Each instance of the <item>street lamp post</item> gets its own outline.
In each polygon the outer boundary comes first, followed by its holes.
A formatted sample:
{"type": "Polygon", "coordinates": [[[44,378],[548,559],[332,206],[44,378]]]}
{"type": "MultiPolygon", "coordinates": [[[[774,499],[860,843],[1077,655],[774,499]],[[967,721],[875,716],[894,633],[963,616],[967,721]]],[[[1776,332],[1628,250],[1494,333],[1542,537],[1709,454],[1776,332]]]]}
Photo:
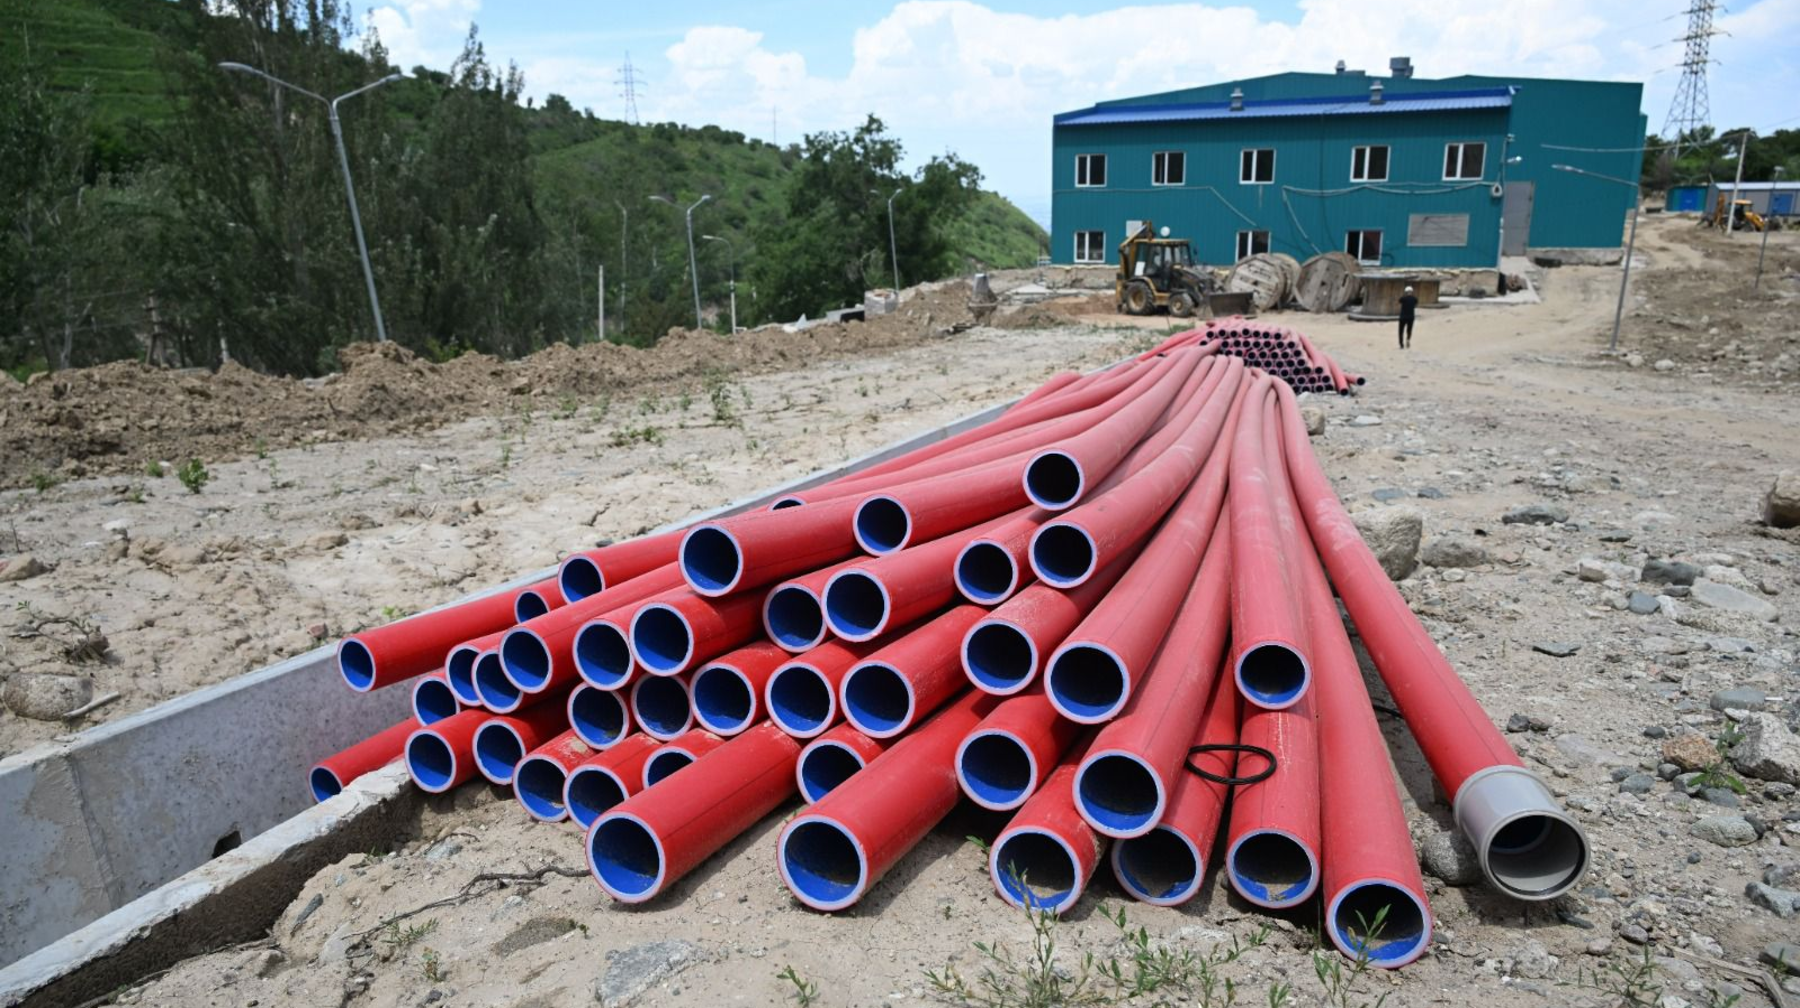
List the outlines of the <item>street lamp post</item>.
{"type": "MultiPolygon", "coordinates": [[[[1756,276],[1752,289],[1760,289],[1760,279],[1762,274],[1769,232],[1773,221],[1773,213],[1765,215],[1763,220],[1762,237],[1759,252],[1756,276]]],[[[1775,166],[1773,170],[1773,182],[1778,182],[1784,171],[1784,166],[1775,166]]],[[[1776,189],[1772,184],[1767,210],[1773,210],[1776,189]]]]}
{"type": "Polygon", "coordinates": [[[731,333],[735,335],[738,331],[735,303],[735,249],[729,240],[723,237],[711,235],[701,235],[702,240],[724,243],[728,249],[731,333]]]}
{"type": "Polygon", "coordinates": [[[623,202],[615,199],[614,201],[621,215],[621,229],[620,240],[621,254],[620,275],[618,281],[620,331],[624,332],[628,323],[626,313],[627,304],[626,300],[627,294],[626,282],[628,275],[627,239],[629,218],[627,209],[623,202]]]}
{"type": "MultiPolygon", "coordinates": [[[[692,220],[693,211],[713,198],[709,194],[703,194],[696,202],[686,208],[684,213],[688,248],[696,324],[696,328],[703,328],[699,291],[692,220]]],[[[668,198],[658,195],[652,195],[649,199],[679,208],[679,204],[668,198]]]]}
{"type": "MultiPolygon", "coordinates": [[[[901,287],[897,256],[897,246],[893,212],[894,201],[904,189],[896,188],[891,195],[887,197],[887,213],[890,235],[890,257],[894,278],[894,289],[897,297],[901,287]]],[[[880,196],[879,192],[875,190],[869,190],[872,195],[880,196]]]]}
{"type": "Polygon", "coordinates": [[[247,73],[263,78],[273,84],[317,100],[327,105],[329,110],[329,122],[341,166],[353,228],[359,251],[378,342],[387,342],[387,337],[357,203],[338,111],[339,104],[347,99],[405,77],[405,73],[397,72],[331,99],[277,78],[261,70],[242,63],[224,62],[217,65],[224,70],[247,73]]]}
{"type": "Polygon", "coordinates": [[[1633,191],[1633,202],[1628,242],[1625,253],[1619,298],[1615,312],[1615,319],[1608,350],[1609,354],[1616,353],[1623,308],[1625,301],[1635,241],[1641,198],[1640,182],[1592,172],[1562,164],[1553,164],[1552,169],[1590,177],[1631,187],[1633,191]]]}

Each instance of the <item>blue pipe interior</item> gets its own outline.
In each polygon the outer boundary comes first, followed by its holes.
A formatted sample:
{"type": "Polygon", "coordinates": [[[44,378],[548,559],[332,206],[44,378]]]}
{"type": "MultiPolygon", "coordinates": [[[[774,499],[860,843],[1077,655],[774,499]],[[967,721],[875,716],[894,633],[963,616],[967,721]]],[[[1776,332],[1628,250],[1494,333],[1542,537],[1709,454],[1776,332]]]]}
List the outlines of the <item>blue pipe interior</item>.
{"type": "Polygon", "coordinates": [[[1050,692],[1066,710],[1083,717],[1104,718],[1122,706],[1126,677],[1115,659],[1103,649],[1087,645],[1078,645],[1060,653],[1052,663],[1047,674],[1047,685],[1050,692]]]}
{"type": "Polygon", "coordinates": [[[534,590],[522,590],[515,599],[515,622],[523,622],[545,614],[550,611],[550,606],[543,596],[534,590]]]}
{"type": "Polygon", "coordinates": [[[888,615],[888,602],[877,580],[863,572],[850,570],[835,578],[827,587],[824,600],[827,619],[835,632],[846,638],[857,639],[870,637],[882,629],[888,615]]]}
{"type": "Polygon", "coordinates": [[[584,625],[577,633],[573,650],[578,670],[585,681],[604,688],[617,688],[628,680],[634,664],[627,638],[617,627],[602,622],[584,625]]]}
{"type": "Polygon", "coordinates": [[[968,597],[981,603],[994,603],[1002,600],[1011,592],[1016,578],[1016,572],[1012,559],[1002,547],[994,543],[978,542],[970,545],[957,560],[956,577],[959,588],[968,597]]]}
{"type": "Polygon", "coordinates": [[[594,768],[577,768],[569,778],[566,795],[568,808],[571,818],[584,829],[591,825],[599,816],[625,800],[627,796],[610,774],[594,768]]]}
{"type": "Polygon", "coordinates": [[[1015,807],[1030,795],[1037,785],[1028,751],[1015,739],[999,733],[987,733],[972,738],[962,750],[960,767],[964,781],[975,795],[995,807],[1005,808],[1015,807]]]}
{"type": "Polygon", "coordinates": [[[779,725],[800,733],[811,732],[823,726],[832,713],[832,700],[830,686],[818,673],[804,666],[790,666],[776,672],[769,691],[770,715],[779,725]]]}
{"type": "Polygon", "coordinates": [[[898,550],[905,545],[911,526],[905,509],[895,500],[884,496],[868,499],[858,507],[855,517],[855,526],[861,543],[871,552],[882,554],[898,550]]]}
{"type": "Polygon", "coordinates": [[[1048,835],[1035,832],[1020,832],[1007,837],[996,852],[1000,885],[1016,900],[1032,909],[1049,910],[1057,908],[1071,897],[1076,880],[1076,868],[1063,847],[1048,835]]]}
{"type": "Polygon", "coordinates": [[[414,778],[428,790],[441,790],[449,786],[455,775],[455,756],[448,744],[435,734],[416,734],[409,739],[406,752],[409,770],[414,778]]]}
{"type": "Polygon", "coordinates": [[[809,820],[793,828],[782,851],[789,878],[801,893],[819,903],[830,905],[842,902],[854,896],[861,876],[861,863],[854,843],[844,831],[831,823],[809,820]]]}
{"type": "Polygon", "coordinates": [[[309,782],[316,801],[324,801],[342,792],[342,785],[335,773],[323,767],[314,767],[309,776],[309,782]]]}
{"type": "Polygon", "coordinates": [[[1076,798],[1083,811],[1094,821],[1121,832],[1138,830],[1153,824],[1157,816],[1157,783],[1153,773],[1140,761],[1123,755],[1107,754],[1094,759],[1077,777],[1076,798]]]}
{"type": "Polygon", "coordinates": [[[646,677],[636,688],[634,699],[637,714],[647,733],[656,736],[671,738],[685,730],[691,718],[691,701],[681,682],[673,677],[646,677]]]}
{"type": "Polygon", "coordinates": [[[1330,925],[1344,947],[1366,953],[1372,963],[1402,962],[1414,955],[1426,938],[1425,922],[1414,899],[1404,891],[1386,883],[1366,882],[1353,887],[1339,902],[1330,925]],[[1379,928],[1374,927],[1379,916],[1379,928]]]}
{"type": "Polygon", "coordinates": [[[1025,485],[1029,497],[1041,506],[1056,508],[1069,506],[1077,500],[1082,490],[1082,476],[1080,468],[1073,458],[1059,452],[1051,452],[1039,456],[1028,464],[1025,476],[1025,485]]]}
{"type": "Polygon", "coordinates": [[[1272,903],[1282,903],[1293,900],[1308,889],[1313,877],[1312,865],[1305,852],[1295,840],[1279,833],[1259,832],[1250,835],[1240,842],[1229,862],[1228,868],[1243,892],[1272,903]]]}
{"type": "Polygon", "coordinates": [[[559,817],[564,811],[563,796],[566,774],[562,767],[554,761],[546,758],[536,758],[523,761],[515,769],[515,787],[521,802],[529,811],[540,818],[551,819],[559,817]]]}
{"type": "Polygon", "coordinates": [[[884,733],[898,730],[906,724],[911,714],[911,699],[902,676],[892,667],[877,664],[860,666],[852,671],[845,680],[843,701],[846,706],[846,714],[871,731],[884,733]]]}
{"type": "Polygon", "coordinates": [[[459,708],[457,699],[448,682],[433,678],[425,680],[418,685],[414,693],[415,714],[423,725],[433,724],[457,713],[459,708]]]}
{"type": "Polygon", "coordinates": [[[694,676],[692,685],[694,710],[705,723],[727,731],[735,731],[744,726],[751,716],[754,700],[746,683],[737,673],[725,667],[714,666],[702,670],[694,676]]]}
{"type": "Polygon", "coordinates": [[[695,762],[691,755],[683,751],[671,749],[663,749],[653,754],[645,764],[645,786],[653,785],[695,762]]]}
{"type": "Polygon", "coordinates": [[[523,691],[505,676],[503,664],[495,652],[486,652],[476,660],[474,679],[477,691],[485,705],[496,711],[509,711],[517,708],[523,701],[523,691]]]}
{"type": "Polygon", "coordinates": [[[825,630],[824,615],[819,601],[812,593],[793,586],[784,586],[773,591],[768,599],[766,612],[769,633],[777,643],[789,648],[803,648],[815,646],[823,637],[825,630]]]}
{"type": "Polygon", "coordinates": [[[1265,643],[1252,648],[1243,654],[1239,663],[1239,679],[1248,698],[1262,706],[1279,707],[1294,702],[1305,688],[1307,681],[1306,666],[1298,654],[1282,644],[1265,643]]]}
{"type": "Polygon", "coordinates": [[[846,747],[835,743],[813,746],[802,755],[799,770],[800,785],[803,799],[809,803],[818,801],[863,768],[863,763],[858,755],[846,747]]]}
{"type": "Polygon", "coordinates": [[[1141,836],[1119,841],[1117,864],[1122,883],[1134,893],[1156,899],[1173,900],[1198,885],[1199,867],[1188,844],[1166,827],[1159,826],[1141,836]]]}
{"type": "Polygon", "coordinates": [[[684,666],[692,652],[693,642],[687,625],[675,611],[660,605],[653,605],[641,610],[635,619],[631,630],[634,653],[647,668],[660,672],[672,672],[684,666]]]}
{"type": "Polygon", "coordinates": [[[1035,663],[1031,642],[1020,630],[1010,624],[985,623],[976,627],[968,639],[965,651],[966,669],[978,683],[990,689],[1007,690],[1017,687],[1032,675],[1035,663]]]}
{"type": "Polygon", "coordinates": [[[499,650],[502,663],[518,684],[525,687],[536,688],[544,686],[551,676],[552,660],[547,647],[534,633],[519,631],[506,634],[499,650]]]}
{"type": "Polygon", "coordinates": [[[468,706],[478,706],[480,701],[474,682],[474,666],[478,653],[470,648],[458,648],[453,650],[446,660],[446,676],[449,685],[458,700],[468,706]]]}
{"type": "Polygon", "coordinates": [[[742,559],[737,546],[730,535],[719,529],[702,527],[690,533],[683,542],[680,557],[685,577],[698,588],[709,591],[725,591],[737,580],[742,566],[742,559]]]}
{"type": "Polygon", "coordinates": [[[559,571],[558,580],[559,587],[567,601],[572,602],[597,594],[605,589],[604,578],[597,564],[587,557],[576,556],[564,563],[559,571]]]}
{"type": "Polygon", "coordinates": [[[474,740],[474,754],[478,764],[487,776],[502,783],[509,783],[515,768],[525,754],[524,748],[514,732],[501,724],[490,722],[477,731],[474,740]]]}
{"type": "Polygon", "coordinates": [[[596,872],[614,891],[630,896],[641,896],[653,891],[661,870],[661,858],[655,839],[644,826],[630,819],[616,818],[600,822],[592,828],[588,836],[590,858],[596,872]]]}
{"type": "Polygon", "coordinates": [[[1051,524],[1043,527],[1033,541],[1031,547],[1034,566],[1047,582],[1059,587],[1071,586],[1083,580],[1091,574],[1095,560],[1094,546],[1088,536],[1076,526],[1063,524],[1051,524]]]}
{"type": "Polygon", "coordinates": [[[375,662],[371,653],[363,643],[354,639],[348,639],[343,642],[338,651],[339,667],[344,679],[353,689],[366,690],[372,687],[375,675],[375,662]]]}
{"type": "Polygon", "coordinates": [[[622,737],[628,726],[628,715],[621,700],[615,693],[594,689],[577,691],[570,705],[570,722],[577,735],[590,745],[598,747],[612,744],[622,737]]]}

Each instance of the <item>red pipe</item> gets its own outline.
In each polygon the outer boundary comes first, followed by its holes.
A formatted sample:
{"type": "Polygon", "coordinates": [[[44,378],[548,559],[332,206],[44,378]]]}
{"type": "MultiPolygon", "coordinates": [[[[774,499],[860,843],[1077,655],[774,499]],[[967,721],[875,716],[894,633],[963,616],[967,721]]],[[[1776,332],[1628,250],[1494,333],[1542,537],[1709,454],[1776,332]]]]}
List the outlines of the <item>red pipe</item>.
{"type": "Polygon", "coordinates": [[[446,678],[459,703],[466,707],[480,707],[482,702],[475,685],[475,665],[482,653],[497,650],[507,631],[503,630],[460,643],[451,648],[445,660],[446,678]]]}
{"type": "MultiPolygon", "coordinates": [[[[559,565],[559,577],[554,581],[561,587],[570,587],[561,576],[561,570],[578,558],[592,565],[598,576],[598,584],[583,586],[592,589],[584,594],[595,594],[603,590],[616,587],[677,560],[682,536],[682,530],[674,530],[653,536],[616,543],[576,553],[564,558],[559,565]]],[[[580,599],[570,598],[571,603],[580,599]]]]}
{"type": "Polygon", "coordinates": [[[647,789],[700,759],[700,758],[725,744],[725,740],[703,729],[695,728],[670,741],[664,743],[655,750],[643,765],[642,786],[647,789]]]}
{"type": "Polygon", "coordinates": [[[767,593],[762,610],[763,632],[778,646],[791,653],[801,653],[817,646],[825,640],[828,630],[824,616],[823,593],[826,585],[835,574],[860,562],[864,558],[855,557],[781,583],[767,593]]]}
{"type": "Polygon", "coordinates": [[[405,759],[409,774],[416,785],[429,793],[442,793],[454,789],[475,775],[476,770],[472,749],[475,732],[492,714],[484,710],[470,709],[426,727],[413,730],[405,742],[405,759]]]}
{"type": "Polygon", "coordinates": [[[445,672],[439,671],[414,679],[411,694],[411,708],[418,726],[425,726],[453,715],[462,707],[450,686],[445,672]]]}
{"type": "Polygon", "coordinates": [[[552,577],[529,586],[516,594],[514,600],[514,622],[522,622],[561,607],[567,601],[559,587],[557,577],[552,577]]]}
{"type": "Polygon", "coordinates": [[[579,738],[573,730],[567,730],[529,751],[514,770],[512,786],[515,797],[531,818],[545,822],[554,822],[569,818],[565,798],[568,772],[595,756],[595,751],[579,738]]]}
{"type": "Polygon", "coordinates": [[[408,739],[421,725],[410,717],[322,760],[313,766],[309,774],[309,784],[315,801],[321,802],[339,793],[347,786],[365,774],[390,764],[402,757],[408,739]]]}
{"type": "MultiPolygon", "coordinates": [[[[1132,897],[1155,906],[1178,906],[1194,897],[1206,875],[1207,858],[1214,847],[1229,785],[1201,777],[1184,766],[1178,772],[1162,820],[1149,833],[1113,844],[1110,859],[1115,878],[1132,897]]],[[[1205,716],[1192,742],[1196,746],[1228,746],[1238,743],[1240,696],[1230,676],[1217,675],[1205,716]]],[[[1188,763],[1228,780],[1236,776],[1237,754],[1228,749],[1189,754],[1188,763]]]]}
{"type": "Polygon", "coordinates": [[[589,866],[598,883],[613,899],[638,904],[654,897],[791,797],[795,792],[794,769],[801,745],[771,725],[758,725],[696,760],[694,771],[642,791],[598,818],[587,834],[586,848],[589,866]]]}
{"type": "Polygon", "coordinates": [[[852,668],[842,679],[839,699],[847,720],[872,738],[896,737],[966,687],[958,659],[958,642],[986,610],[965,603],[922,624],[878,650],[852,668]]]}
{"type": "Polygon", "coordinates": [[[1203,355],[1197,351],[1182,351],[1169,357],[1170,364],[1155,384],[1110,417],[1037,453],[1028,464],[1023,478],[1025,491],[1033,503],[1048,510],[1062,510],[1080,502],[1086,492],[1102,481],[1148,433],[1153,423],[1162,415],[1203,355]]]}
{"type": "Polygon", "coordinates": [[[837,911],[853,905],[954,807],[958,791],[953,769],[955,747],[987,712],[994,701],[982,694],[971,693],[947,707],[869,764],[863,771],[791,820],[780,835],[778,862],[783,881],[802,903],[819,911],[837,911]]]}
{"type": "Polygon", "coordinates": [[[590,757],[571,770],[566,781],[563,800],[571,819],[585,830],[601,814],[642,790],[643,765],[660,746],[654,739],[642,734],[633,734],[623,738],[615,745],[590,757]]]}
{"type": "Polygon", "coordinates": [[[765,711],[761,700],[770,677],[791,657],[786,651],[766,641],[757,641],[711,661],[695,673],[691,683],[695,717],[703,727],[723,737],[735,736],[763,718],[765,711]]]}
{"type": "Polygon", "coordinates": [[[1260,782],[1239,786],[1233,794],[1225,872],[1233,888],[1248,901],[1267,908],[1286,908],[1306,901],[1317,889],[1320,879],[1319,775],[1316,727],[1311,699],[1303,696],[1300,701],[1283,709],[1248,708],[1240,731],[1242,743],[1272,752],[1275,764],[1273,775],[1260,782]]]}
{"type": "Polygon", "coordinates": [[[631,619],[629,639],[633,659],[654,676],[673,676],[721,655],[753,639],[760,628],[761,592],[745,592],[729,598],[710,598],[678,588],[639,608],[631,619]]]}
{"type": "Polygon", "coordinates": [[[808,743],[801,752],[795,769],[796,781],[802,801],[815,803],[863,769],[891,745],[892,739],[873,739],[847,724],[840,724],[808,743]]]}
{"type": "Polygon", "coordinates": [[[1025,457],[1015,456],[937,477],[904,484],[887,491],[868,495],[860,499],[852,522],[858,544],[869,555],[879,556],[929,542],[1024,508],[1028,503],[1021,480],[1025,457]]]}
{"type": "Polygon", "coordinates": [[[977,804],[990,810],[1005,811],[1019,808],[1043,785],[1046,777],[1054,770],[1081,727],[1074,722],[1061,718],[1040,689],[1003,700],[958,745],[955,762],[957,779],[962,792],[977,804]]]}
{"type": "Polygon", "coordinates": [[[1227,518],[1221,518],[1205,547],[1205,557],[1168,636],[1122,715],[1101,730],[1076,773],[1075,803],[1086,821],[1102,834],[1118,839],[1145,835],[1163,819],[1190,744],[1202,720],[1219,674],[1229,632],[1230,536],[1227,518]]]}
{"type": "Polygon", "coordinates": [[[991,606],[1004,602],[1035,578],[1029,567],[1029,545],[1033,534],[1042,522],[1053,516],[1053,512],[1035,509],[1006,522],[965,544],[955,560],[954,579],[957,590],[970,602],[991,606]]]}
{"type": "Polygon", "coordinates": [[[1007,412],[1017,411],[1034,403],[1062,391],[1072,385],[1083,380],[1084,376],[1076,372],[1065,371],[1054,374],[1042,384],[1021,398],[1008,408],[1007,412]]]}
{"type": "Polygon", "coordinates": [[[717,597],[753,588],[822,568],[852,555],[857,547],[850,524],[858,499],[847,497],[778,510],[753,512],[692,526],[681,543],[681,568],[689,586],[702,596],[717,597]]]}
{"type": "Polygon", "coordinates": [[[837,698],[842,679],[855,664],[881,646],[877,643],[859,644],[830,640],[781,665],[770,678],[765,688],[764,699],[771,720],[787,733],[798,738],[811,738],[821,734],[840,718],[842,710],[837,698]]]}
{"type": "Polygon", "coordinates": [[[591,619],[618,611],[671,590],[682,584],[678,565],[669,564],[520,624],[503,635],[499,648],[506,677],[523,691],[536,693],[573,683],[580,676],[573,645],[578,633],[591,619]]]}
{"type": "Polygon", "coordinates": [[[1259,380],[1246,402],[1231,453],[1229,466],[1233,588],[1231,604],[1233,675],[1248,702],[1273,710],[1294,704],[1306,693],[1311,676],[1297,596],[1289,574],[1296,543],[1286,535],[1277,517],[1277,498],[1270,487],[1272,476],[1265,461],[1265,439],[1276,434],[1270,396],[1278,384],[1267,378],[1259,380]]]}
{"type": "Polygon", "coordinates": [[[519,589],[500,591],[449,607],[411,616],[393,623],[347,636],[338,643],[336,655],[339,671],[347,684],[356,692],[368,692],[442,667],[451,648],[472,638],[500,631],[513,624],[515,597],[519,589]]]}
{"type": "Polygon", "coordinates": [[[1524,766],[1442,654],[1371,553],[1312,455],[1301,417],[1290,393],[1282,396],[1287,470],[1312,540],[1377,669],[1439,783],[1451,800],[1458,825],[1473,843],[1489,881],[1508,894],[1527,899],[1550,899],[1572,888],[1587,869],[1591,849],[1580,826],[1561,809],[1548,789],[1524,766]]]}
{"type": "Polygon", "coordinates": [[[1114,587],[1136,560],[1135,552],[1103,568],[1095,577],[1067,593],[1044,584],[1032,584],[971,627],[959,648],[963,669],[971,683],[982,691],[1002,696],[1018,693],[1036,680],[1045,656],[1053,652],[1114,587]]]}
{"type": "Polygon", "coordinates": [[[568,725],[561,704],[546,702],[532,705],[513,715],[490,715],[476,730],[472,743],[476,769],[492,783],[503,786],[510,785],[517,765],[527,754],[558,735],[568,725]]]}
{"type": "Polygon", "coordinates": [[[1070,792],[1077,768],[1071,762],[1058,766],[1041,789],[1025,803],[990,848],[989,873],[997,892],[1007,903],[1023,909],[1046,910],[1061,916],[1076,904],[1091,879],[1101,853],[1101,838],[1076,811],[1070,792]]]}
{"type": "Polygon", "coordinates": [[[955,599],[954,561],[967,543],[1005,523],[1003,518],[887,555],[861,561],[832,575],[824,591],[825,614],[828,627],[839,638],[857,642],[867,641],[943,608],[955,599]]]}

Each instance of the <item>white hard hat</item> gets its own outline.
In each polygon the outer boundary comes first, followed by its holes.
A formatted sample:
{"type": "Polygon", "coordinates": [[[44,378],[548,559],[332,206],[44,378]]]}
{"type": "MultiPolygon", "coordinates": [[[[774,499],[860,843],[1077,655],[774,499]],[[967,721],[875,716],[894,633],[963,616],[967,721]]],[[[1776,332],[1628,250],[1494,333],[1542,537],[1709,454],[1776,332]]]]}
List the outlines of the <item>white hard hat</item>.
{"type": "Polygon", "coordinates": [[[1409,294],[1414,292],[1414,288],[1410,285],[1405,287],[1404,291],[1409,294]]]}

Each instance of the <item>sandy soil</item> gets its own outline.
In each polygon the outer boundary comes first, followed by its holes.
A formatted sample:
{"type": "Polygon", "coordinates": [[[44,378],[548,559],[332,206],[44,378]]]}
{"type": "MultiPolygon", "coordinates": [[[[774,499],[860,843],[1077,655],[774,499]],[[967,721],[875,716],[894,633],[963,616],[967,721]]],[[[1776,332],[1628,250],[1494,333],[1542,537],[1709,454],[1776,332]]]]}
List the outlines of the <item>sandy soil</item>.
{"type": "MultiPolygon", "coordinates": [[[[1800,801],[1755,779],[1729,809],[1658,780],[1645,794],[1625,793],[1614,776],[1657,772],[1663,734],[1719,735],[1734,714],[1712,709],[1716,691],[1750,686],[1768,693],[1765,708],[1794,723],[1800,557],[1791,538],[1757,524],[1761,496],[1777,470],[1800,468],[1791,389],[1692,364],[1708,329],[1672,296],[1703,269],[1730,325],[1792,340],[1797,290],[1790,266],[1752,298],[1739,249],[1692,245],[1681,222],[1649,220],[1639,241],[1642,272],[1621,348],[1643,353],[1642,367],[1599,353],[1610,326],[1617,270],[1569,267],[1540,274],[1541,306],[1456,306],[1421,318],[1412,351],[1396,350],[1389,326],[1307,316],[1286,317],[1371,382],[1360,398],[1324,401],[1331,423],[1315,446],[1353,511],[1396,497],[1424,512],[1426,536],[1477,539],[1490,561],[1465,569],[1418,568],[1401,588],[1495,720],[1587,828],[1594,869],[1576,893],[1548,905],[1517,904],[1476,886],[1426,879],[1439,928],[1430,954],[1406,970],[1334,983],[1315,969],[1317,912],[1256,914],[1214,878],[1197,901],[1176,911],[1127,906],[1151,946],[1204,955],[1232,940],[1267,939],[1215,972],[1235,982],[1240,1003],[1265,1004],[1285,984],[1295,1005],[1561,1005],[1775,1003],[1748,975],[1764,945],[1797,932],[1743,893],[1769,866],[1800,866],[1800,801]],[[1575,575],[1583,557],[1636,567],[1653,557],[1685,559],[1777,607],[1771,622],[1675,600],[1650,616],[1623,609],[1636,573],[1594,583],[1575,575]],[[1694,821],[1728,813],[1754,817],[1761,839],[1728,849],[1689,833],[1694,821]],[[1568,509],[1570,521],[1548,526],[1502,524],[1506,509],[1542,501],[1568,509]],[[1692,345],[1662,331],[1664,317],[1685,322],[1692,345]],[[1553,641],[1579,645],[1562,659],[1533,650],[1553,641]]],[[[1006,376],[1023,359],[1034,381],[1060,363],[1105,357],[1120,337],[1075,327],[1010,331],[976,330],[917,349],[752,380],[745,428],[718,426],[704,397],[687,408],[614,400],[605,419],[545,417],[472,422],[422,437],[320,446],[227,466],[198,498],[159,483],[141,506],[92,480],[5,499],[25,538],[59,569],[0,594],[104,619],[122,680],[164,670],[164,695],[197,680],[201,663],[233,672],[309,644],[305,623],[325,621],[328,635],[378,618],[382,604],[416,609],[601,535],[620,535],[946,418],[1031,382],[1006,376]],[[100,526],[115,514],[131,515],[130,545],[113,561],[100,526]],[[612,448],[617,433],[650,423],[665,442],[612,448]],[[170,570],[160,554],[198,546],[205,561],[170,570]],[[904,423],[884,426],[880,406],[910,402],[904,423]]],[[[641,979],[640,1005],[776,1004],[799,999],[784,969],[816,986],[815,1005],[929,1004],[928,969],[981,973],[975,941],[995,941],[1028,960],[1031,927],[993,896],[974,837],[991,838],[1004,823],[958,810],[851,912],[828,918],[802,909],[784,890],[772,862],[783,811],[754,828],[645,909],[614,906],[586,876],[576,830],[528,824],[507,793],[473,785],[431,806],[398,850],[349,858],[313,877],[265,942],[192,960],[118,999],[140,1005],[577,1005],[641,979]],[[477,880],[485,873],[531,873],[549,865],[570,871],[506,886],[477,880]],[[473,887],[472,894],[388,925],[387,921],[473,887]]],[[[1059,961],[1072,974],[1087,951],[1134,971],[1137,960],[1103,911],[1125,901],[1104,870],[1057,934],[1059,961]]],[[[1401,725],[1384,719],[1406,808],[1422,846],[1440,839],[1450,815],[1401,725]]],[[[1192,974],[1155,992],[1086,1003],[1224,1004],[1192,974]]]]}

